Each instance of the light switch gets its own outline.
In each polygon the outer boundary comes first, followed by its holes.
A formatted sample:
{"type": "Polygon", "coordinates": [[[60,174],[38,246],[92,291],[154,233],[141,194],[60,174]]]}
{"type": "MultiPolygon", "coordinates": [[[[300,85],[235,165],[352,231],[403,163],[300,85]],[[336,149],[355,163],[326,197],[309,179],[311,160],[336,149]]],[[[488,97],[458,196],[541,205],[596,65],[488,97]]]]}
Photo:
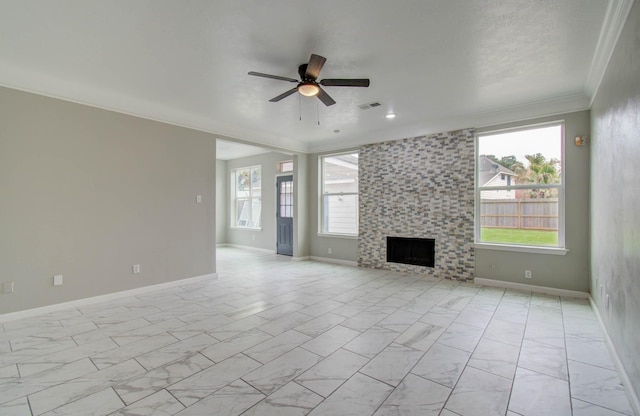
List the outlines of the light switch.
{"type": "Polygon", "coordinates": [[[197,195],[196,197],[196,201],[197,203],[201,203],[202,201],[202,195],[197,195]]]}

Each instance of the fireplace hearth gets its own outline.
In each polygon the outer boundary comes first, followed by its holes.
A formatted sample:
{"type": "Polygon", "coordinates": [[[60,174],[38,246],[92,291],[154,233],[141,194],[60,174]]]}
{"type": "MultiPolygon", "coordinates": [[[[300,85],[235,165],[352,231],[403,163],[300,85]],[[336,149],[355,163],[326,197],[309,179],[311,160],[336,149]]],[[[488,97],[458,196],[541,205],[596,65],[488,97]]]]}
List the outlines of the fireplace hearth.
{"type": "Polygon", "coordinates": [[[387,262],[415,265],[429,267],[433,268],[435,264],[435,239],[417,238],[393,237],[387,236],[387,262]]]}

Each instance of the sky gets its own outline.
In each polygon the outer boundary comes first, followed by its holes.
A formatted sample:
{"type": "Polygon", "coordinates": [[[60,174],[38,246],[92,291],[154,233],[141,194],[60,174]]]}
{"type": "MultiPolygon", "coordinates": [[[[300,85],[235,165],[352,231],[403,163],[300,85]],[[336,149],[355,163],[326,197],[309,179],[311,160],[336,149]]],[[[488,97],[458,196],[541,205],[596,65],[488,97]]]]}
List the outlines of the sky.
{"type": "Polygon", "coordinates": [[[561,149],[562,125],[555,125],[547,127],[531,130],[526,130],[486,135],[480,135],[478,143],[479,145],[478,154],[483,155],[494,155],[499,159],[504,156],[514,155],[520,161],[527,165],[529,165],[524,156],[529,154],[542,153],[549,160],[553,158],[561,160],[561,149]]]}

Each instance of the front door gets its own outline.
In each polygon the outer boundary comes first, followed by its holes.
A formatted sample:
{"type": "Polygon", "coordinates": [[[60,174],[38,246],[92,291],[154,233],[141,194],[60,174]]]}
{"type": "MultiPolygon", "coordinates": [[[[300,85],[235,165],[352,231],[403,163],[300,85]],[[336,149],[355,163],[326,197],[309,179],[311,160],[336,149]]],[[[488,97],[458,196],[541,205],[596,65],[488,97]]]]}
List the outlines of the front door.
{"type": "Polygon", "coordinates": [[[277,253],[292,256],[293,252],[293,175],[277,177],[277,253]]]}

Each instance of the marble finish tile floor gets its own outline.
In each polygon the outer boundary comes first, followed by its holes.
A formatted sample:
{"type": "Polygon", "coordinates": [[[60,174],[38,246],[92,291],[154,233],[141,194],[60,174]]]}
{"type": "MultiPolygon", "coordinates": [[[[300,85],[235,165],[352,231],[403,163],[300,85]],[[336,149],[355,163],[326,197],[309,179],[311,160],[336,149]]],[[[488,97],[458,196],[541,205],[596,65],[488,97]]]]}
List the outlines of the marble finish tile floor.
{"type": "Polygon", "coordinates": [[[23,319],[0,321],[0,416],[97,415],[143,416],[148,415],[290,416],[440,415],[445,416],[634,415],[595,317],[587,300],[563,298],[390,272],[308,261],[292,262],[290,258],[223,246],[217,250],[219,279],[193,282],[105,302],[61,310],[23,319]]]}

